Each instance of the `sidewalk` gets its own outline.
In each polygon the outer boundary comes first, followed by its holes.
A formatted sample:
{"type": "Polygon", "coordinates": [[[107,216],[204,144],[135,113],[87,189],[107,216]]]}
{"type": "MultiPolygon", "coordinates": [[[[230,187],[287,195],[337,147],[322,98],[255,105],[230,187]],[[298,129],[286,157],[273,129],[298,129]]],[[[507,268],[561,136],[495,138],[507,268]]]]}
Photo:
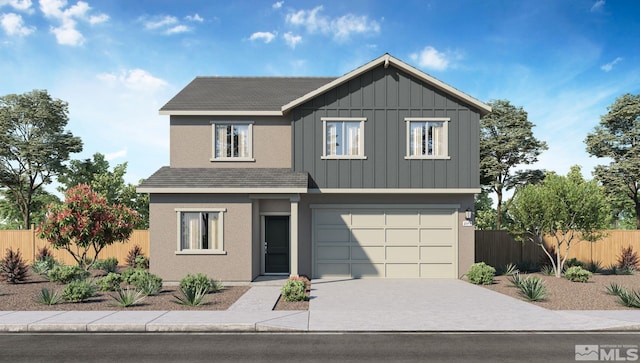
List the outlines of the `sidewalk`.
{"type": "MultiPolygon", "coordinates": [[[[274,332],[397,331],[461,332],[482,331],[585,331],[609,330],[640,331],[640,310],[586,311],[552,311],[456,280],[424,282],[425,288],[413,290],[410,297],[399,296],[384,285],[384,297],[375,294],[382,281],[332,281],[314,280],[309,311],[272,311],[278,297],[282,281],[257,282],[227,311],[0,311],[0,332],[243,332],[270,331],[274,332]]],[[[389,286],[397,286],[400,291],[407,291],[403,281],[397,280],[389,286]]]]}

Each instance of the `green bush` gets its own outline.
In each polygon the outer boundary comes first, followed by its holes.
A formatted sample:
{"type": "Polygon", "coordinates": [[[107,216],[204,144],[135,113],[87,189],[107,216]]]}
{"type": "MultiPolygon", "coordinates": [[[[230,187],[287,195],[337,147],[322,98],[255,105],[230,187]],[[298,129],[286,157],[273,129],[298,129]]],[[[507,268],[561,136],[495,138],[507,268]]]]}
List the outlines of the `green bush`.
{"type": "Polygon", "coordinates": [[[112,272],[110,272],[105,276],[96,280],[96,285],[100,291],[117,291],[120,289],[120,285],[123,280],[122,275],[112,272]]]}
{"type": "Polygon", "coordinates": [[[301,280],[294,280],[288,279],[281,290],[281,294],[285,301],[303,301],[307,300],[307,296],[305,292],[306,286],[306,282],[301,280]]]}
{"type": "Polygon", "coordinates": [[[583,269],[586,265],[585,263],[581,261],[576,258],[570,258],[572,259],[567,259],[564,264],[564,267],[566,268],[575,267],[573,266],[583,267],[583,269]]]}
{"type": "Polygon", "coordinates": [[[135,268],[149,269],[149,260],[146,256],[142,255],[140,255],[135,258],[135,268]]]}
{"type": "Polygon", "coordinates": [[[474,284],[482,284],[487,285],[492,283],[495,275],[496,269],[488,265],[483,262],[479,262],[472,265],[466,275],[469,281],[474,284]]]}
{"type": "Polygon", "coordinates": [[[573,282],[581,282],[585,283],[592,277],[592,273],[586,270],[579,266],[573,266],[565,270],[564,275],[567,279],[573,282]]]}
{"type": "Polygon", "coordinates": [[[59,264],[51,257],[43,257],[45,258],[38,259],[33,263],[31,267],[33,272],[39,275],[47,275],[49,271],[50,270],[55,266],[59,264]]]}
{"type": "Polygon", "coordinates": [[[86,279],[81,280],[74,280],[68,283],[65,287],[62,293],[63,298],[67,301],[72,302],[82,302],[94,296],[96,292],[96,286],[92,280],[86,279]]]}
{"type": "Polygon", "coordinates": [[[188,274],[180,280],[180,284],[179,285],[181,289],[186,289],[194,291],[197,289],[204,289],[208,293],[212,291],[214,286],[213,280],[206,275],[201,273],[195,274],[197,275],[188,274]]]}
{"type": "Polygon", "coordinates": [[[76,265],[70,266],[61,265],[57,265],[50,269],[47,275],[50,282],[55,282],[65,284],[75,280],[81,280],[86,278],[90,276],[90,272],[87,271],[80,267],[76,265]]]}
{"type": "Polygon", "coordinates": [[[518,287],[520,294],[526,298],[531,301],[538,301],[543,300],[546,295],[546,289],[541,278],[534,276],[530,276],[521,280],[518,287]]]}
{"type": "Polygon", "coordinates": [[[181,295],[178,296],[174,295],[176,299],[176,303],[183,305],[192,306],[199,306],[205,304],[204,298],[207,293],[206,288],[202,286],[198,286],[193,289],[188,289],[181,287],[179,289],[181,295]]]}
{"type": "Polygon", "coordinates": [[[112,257],[110,258],[105,259],[101,260],[97,260],[93,265],[92,268],[98,270],[102,270],[107,273],[112,273],[117,272],[118,261],[116,257],[112,257]]]}
{"type": "Polygon", "coordinates": [[[589,271],[593,273],[596,273],[602,271],[602,266],[601,262],[592,260],[584,267],[589,271]]]}
{"type": "Polygon", "coordinates": [[[128,284],[133,286],[142,291],[147,295],[157,295],[161,291],[162,287],[162,279],[156,275],[155,275],[144,269],[134,268],[129,268],[122,273],[123,281],[128,284]]]}

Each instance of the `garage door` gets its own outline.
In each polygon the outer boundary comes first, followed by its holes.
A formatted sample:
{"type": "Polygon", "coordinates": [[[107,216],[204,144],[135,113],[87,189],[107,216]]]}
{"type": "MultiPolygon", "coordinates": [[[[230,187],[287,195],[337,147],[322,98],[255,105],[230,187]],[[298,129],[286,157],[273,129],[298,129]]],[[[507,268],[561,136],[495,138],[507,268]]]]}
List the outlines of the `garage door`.
{"type": "Polygon", "coordinates": [[[454,207],[411,207],[367,206],[313,205],[314,277],[321,278],[342,276],[349,277],[457,278],[457,213],[454,207]]]}

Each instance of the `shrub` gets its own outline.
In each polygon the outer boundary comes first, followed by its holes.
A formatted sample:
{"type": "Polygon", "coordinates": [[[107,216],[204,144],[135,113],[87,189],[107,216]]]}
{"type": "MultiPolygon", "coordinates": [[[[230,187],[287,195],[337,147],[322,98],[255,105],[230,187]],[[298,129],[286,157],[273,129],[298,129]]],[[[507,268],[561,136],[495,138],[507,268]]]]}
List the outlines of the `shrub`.
{"type": "Polygon", "coordinates": [[[192,306],[199,306],[205,304],[204,298],[208,291],[203,287],[201,286],[194,289],[187,289],[180,287],[179,291],[182,294],[178,296],[174,295],[176,299],[176,303],[183,305],[192,306]]]}
{"type": "Polygon", "coordinates": [[[111,295],[118,305],[122,307],[128,307],[136,305],[142,302],[147,296],[141,291],[135,289],[131,289],[127,288],[127,289],[117,289],[117,295],[111,295]]]}
{"type": "Polygon", "coordinates": [[[596,273],[601,271],[602,269],[602,265],[599,261],[595,261],[591,260],[586,266],[585,268],[589,271],[593,273],[596,273]]]}
{"type": "Polygon", "coordinates": [[[193,290],[202,288],[206,290],[207,294],[213,290],[213,280],[204,274],[199,273],[195,275],[188,274],[180,280],[180,284],[179,285],[181,289],[188,289],[193,290]]]}
{"type": "Polygon", "coordinates": [[[586,270],[579,266],[572,266],[565,270],[564,275],[567,279],[573,282],[581,282],[585,283],[592,277],[592,273],[586,270]]]}
{"type": "Polygon", "coordinates": [[[555,272],[552,266],[548,265],[543,265],[541,268],[541,273],[546,276],[551,276],[555,275],[555,272]]]}
{"type": "Polygon", "coordinates": [[[467,276],[470,282],[474,284],[482,284],[487,285],[492,283],[495,275],[495,268],[485,264],[484,262],[480,262],[472,265],[467,273],[467,276]]]}
{"type": "Polygon", "coordinates": [[[90,272],[87,271],[80,267],[76,265],[70,266],[61,265],[57,265],[50,269],[47,275],[50,282],[55,282],[63,284],[69,283],[75,280],[81,280],[85,279],[90,276],[90,272]]]}
{"type": "Polygon", "coordinates": [[[512,284],[512,286],[519,288],[521,284],[523,279],[520,273],[515,273],[517,274],[512,275],[508,278],[509,280],[512,284]]]}
{"type": "Polygon", "coordinates": [[[54,260],[54,257],[50,249],[49,249],[46,245],[41,248],[38,249],[37,252],[35,256],[35,260],[54,260]]]}
{"type": "Polygon", "coordinates": [[[112,257],[102,260],[98,260],[93,264],[93,268],[98,270],[102,270],[107,273],[112,273],[117,272],[118,261],[116,257],[112,257]]]}
{"type": "Polygon", "coordinates": [[[142,291],[147,295],[157,295],[161,291],[162,285],[162,279],[156,275],[150,273],[146,270],[142,269],[135,269],[129,268],[123,272],[122,277],[124,282],[128,284],[133,286],[142,291]]]}
{"type": "Polygon", "coordinates": [[[216,293],[224,289],[224,286],[222,282],[221,281],[212,279],[211,281],[212,283],[211,292],[216,293]]]}
{"type": "Polygon", "coordinates": [[[116,291],[120,290],[120,285],[123,280],[122,275],[112,272],[110,272],[105,276],[96,280],[96,285],[100,291],[116,291]]]}
{"type": "Polygon", "coordinates": [[[32,264],[31,268],[33,272],[39,275],[46,275],[50,269],[51,268],[49,262],[46,260],[37,260],[32,264]]]}
{"type": "Polygon", "coordinates": [[[94,296],[96,292],[96,287],[93,281],[86,279],[80,280],[74,280],[68,283],[65,287],[62,293],[63,298],[67,301],[72,302],[82,302],[94,296]]]}
{"type": "Polygon", "coordinates": [[[134,245],[129,251],[127,257],[125,261],[127,266],[134,268],[148,268],[148,260],[143,254],[141,247],[138,245],[134,245]],[[146,260],[146,266],[143,266],[145,263],[146,260]]]}
{"type": "Polygon", "coordinates": [[[7,248],[5,257],[0,263],[0,274],[4,280],[10,283],[14,284],[25,280],[27,276],[29,269],[21,255],[20,250],[14,251],[10,248],[7,248]]]}
{"type": "Polygon", "coordinates": [[[581,267],[585,267],[586,264],[576,258],[566,259],[564,266],[566,268],[568,268],[576,266],[581,267]]]}
{"type": "Polygon", "coordinates": [[[284,285],[281,290],[281,294],[285,301],[304,301],[308,299],[305,292],[306,288],[306,282],[301,280],[288,279],[284,285]]]}
{"type": "Polygon", "coordinates": [[[621,253],[617,260],[617,266],[620,270],[627,271],[637,271],[640,264],[640,258],[637,253],[634,251],[632,246],[628,246],[627,248],[623,248],[621,253]]]}
{"type": "Polygon", "coordinates": [[[640,308],[640,290],[633,290],[629,291],[625,288],[617,285],[612,284],[607,290],[610,294],[617,296],[618,300],[617,299],[618,303],[624,306],[629,307],[636,308],[640,308]]]}
{"type": "Polygon", "coordinates": [[[519,292],[521,295],[530,301],[538,301],[543,300],[546,295],[546,288],[541,278],[534,276],[529,276],[528,278],[522,279],[518,287],[520,291],[519,292]]]}
{"type": "Polygon", "coordinates": [[[62,302],[63,298],[59,290],[54,290],[52,291],[46,288],[42,288],[40,294],[36,296],[36,301],[42,304],[47,305],[54,305],[62,302]]]}
{"type": "Polygon", "coordinates": [[[508,263],[502,270],[502,275],[509,276],[515,275],[515,274],[519,273],[519,271],[517,265],[512,263],[508,263]]]}

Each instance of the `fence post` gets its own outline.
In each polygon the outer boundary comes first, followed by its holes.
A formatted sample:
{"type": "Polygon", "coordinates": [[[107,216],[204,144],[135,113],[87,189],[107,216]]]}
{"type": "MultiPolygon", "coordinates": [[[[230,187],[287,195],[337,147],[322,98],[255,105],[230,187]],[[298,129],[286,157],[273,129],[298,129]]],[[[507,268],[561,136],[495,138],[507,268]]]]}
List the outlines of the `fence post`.
{"type": "Polygon", "coordinates": [[[35,233],[35,224],[31,224],[30,228],[32,233],[32,265],[35,261],[36,251],[36,246],[35,242],[36,238],[35,233]]]}

